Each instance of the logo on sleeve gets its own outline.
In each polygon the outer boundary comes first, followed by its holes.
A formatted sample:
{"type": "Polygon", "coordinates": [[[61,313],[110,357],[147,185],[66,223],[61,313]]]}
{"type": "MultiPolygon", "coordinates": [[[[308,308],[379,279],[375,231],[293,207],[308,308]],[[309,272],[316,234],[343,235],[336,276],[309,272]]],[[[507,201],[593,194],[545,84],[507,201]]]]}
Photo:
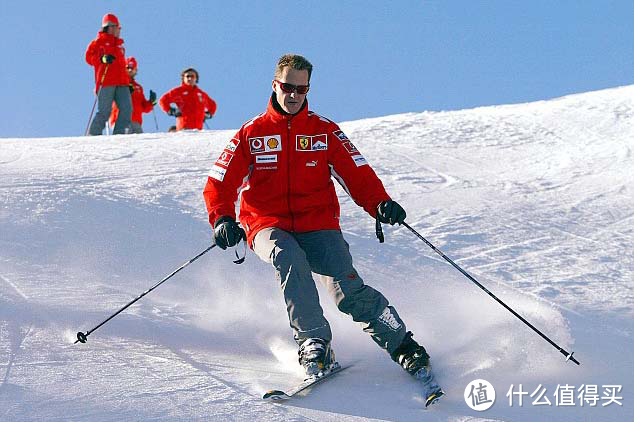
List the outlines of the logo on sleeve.
{"type": "Polygon", "coordinates": [[[216,164],[214,164],[214,165],[209,172],[208,176],[222,182],[226,173],[226,169],[216,164]]]}
{"type": "Polygon", "coordinates": [[[364,165],[368,165],[368,163],[365,158],[361,155],[360,154],[358,155],[351,156],[354,161],[357,167],[363,166],[364,165]]]}
{"type": "Polygon", "coordinates": [[[342,143],[345,148],[351,155],[354,154],[358,153],[358,151],[356,147],[350,141],[346,141],[342,143]]]}
{"type": "Polygon", "coordinates": [[[216,162],[218,164],[220,164],[226,167],[228,167],[231,161],[234,156],[235,155],[230,152],[226,151],[223,151],[220,156],[216,162]]]}
{"type": "Polygon", "coordinates": [[[225,150],[232,152],[235,152],[240,142],[240,140],[236,138],[232,138],[225,147],[225,150]]]}
{"type": "Polygon", "coordinates": [[[282,150],[281,141],[281,135],[270,135],[268,136],[249,138],[248,140],[250,148],[251,154],[256,154],[266,152],[276,152],[282,150]]]}
{"type": "Polygon", "coordinates": [[[328,149],[328,141],[327,134],[309,136],[311,135],[297,135],[296,140],[296,151],[322,151],[328,149]]]}
{"type": "Polygon", "coordinates": [[[343,131],[339,130],[333,132],[334,135],[343,142],[346,141],[350,140],[349,139],[343,131]]]}

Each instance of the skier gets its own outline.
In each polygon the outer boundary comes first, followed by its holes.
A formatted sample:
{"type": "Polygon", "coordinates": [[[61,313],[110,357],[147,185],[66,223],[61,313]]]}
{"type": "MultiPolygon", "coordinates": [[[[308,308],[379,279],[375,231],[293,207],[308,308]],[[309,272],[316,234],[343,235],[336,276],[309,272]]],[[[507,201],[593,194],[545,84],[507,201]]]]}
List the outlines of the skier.
{"type": "MultiPolygon", "coordinates": [[[[142,124],[143,121],[142,116],[143,113],[149,113],[157,102],[156,94],[154,91],[150,90],[149,100],[145,98],[142,86],[135,80],[138,69],[138,64],[136,59],[131,56],[126,61],[127,72],[130,78],[130,83],[129,88],[131,93],[132,109],[131,121],[129,133],[143,133],[142,124]]],[[[119,110],[115,103],[113,103],[112,112],[110,116],[110,125],[113,126],[119,114],[119,110]]]]}
{"type": "Polygon", "coordinates": [[[105,14],[102,19],[102,30],[87,48],[85,55],[86,62],[95,68],[96,93],[98,97],[98,109],[90,125],[89,135],[101,135],[107,121],[110,116],[113,100],[120,110],[113,133],[118,134],[126,133],[130,126],[132,107],[129,87],[130,79],[126,69],[124,42],[119,36],[121,28],[117,17],[112,14],[105,14]]]}
{"type": "Polygon", "coordinates": [[[312,65],[303,56],[288,54],[279,59],[272,84],[273,91],[266,112],[246,122],[230,141],[212,167],[203,193],[216,245],[222,249],[234,246],[244,237],[257,255],[264,261],[273,265],[282,290],[295,340],[299,347],[299,360],[308,378],[321,375],[336,361],[331,346],[331,330],[320,306],[318,294],[311,272],[320,274],[339,310],[352,316],[354,321],[361,322],[374,341],[410,374],[423,381],[428,404],[443,393],[431,374],[429,356],[424,347],[416,342],[395,309],[380,292],[365,284],[353,266],[348,244],[343,238],[339,224],[339,205],[332,178],[336,179],[358,204],[373,217],[392,225],[404,222],[406,211],[386,193],[383,185],[364,157],[335,123],[309,110],[307,101],[312,65]],[[240,221],[246,232],[236,222],[234,204],[241,186],[240,221]]]}
{"type": "Polygon", "coordinates": [[[206,93],[197,86],[199,79],[199,74],[194,68],[187,68],[181,74],[182,84],[166,93],[161,97],[159,102],[160,106],[168,115],[176,117],[176,126],[177,130],[188,129],[202,129],[204,121],[213,117],[217,107],[215,101],[206,93]]]}

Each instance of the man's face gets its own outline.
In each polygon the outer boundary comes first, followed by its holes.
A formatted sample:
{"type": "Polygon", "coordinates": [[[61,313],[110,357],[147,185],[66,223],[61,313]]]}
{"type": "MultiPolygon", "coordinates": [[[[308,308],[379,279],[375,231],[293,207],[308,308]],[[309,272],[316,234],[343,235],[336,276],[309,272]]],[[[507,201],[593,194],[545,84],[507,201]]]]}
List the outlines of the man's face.
{"type": "Polygon", "coordinates": [[[183,75],[183,83],[190,86],[195,86],[196,84],[196,74],[193,72],[188,72],[183,75]]]}
{"type": "Polygon", "coordinates": [[[119,26],[114,25],[110,25],[106,28],[108,29],[108,34],[114,35],[117,39],[120,35],[121,27],[119,26]]]}
{"type": "Polygon", "coordinates": [[[135,77],[137,73],[137,69],[134,68],[130,66],[127,67],[127,72],[130,78],[135,78],[135,77]]]}
{"type": "Polygon", "coordinates": [[[308,86],[309,83],[308,70],[297,70],[287,66],[282,69],[281,75],[277,77],[277,79],[273,81],[272,86],[279,104],[283,110],[290,114],[296,114],[301,108],[306,98],[307,92],[302,94],[298,93],[296,89],[292,89],[291,92],[286,92],[282,87],[282,83],[291,84],[297,86],[308,86]]]}

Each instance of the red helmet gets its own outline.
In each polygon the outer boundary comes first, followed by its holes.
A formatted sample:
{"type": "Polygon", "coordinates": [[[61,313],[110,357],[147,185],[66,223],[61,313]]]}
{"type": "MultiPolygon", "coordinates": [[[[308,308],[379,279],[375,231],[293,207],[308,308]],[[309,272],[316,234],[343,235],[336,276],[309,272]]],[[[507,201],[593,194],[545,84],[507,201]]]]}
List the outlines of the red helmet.
{"type": "Polygon", "coordinates": [[[126,63],[126,65],[129,69],[130,67],[133,68],[135,70],[137,70],[137,60],[132,56],[131,56],[127,58],[126,63]]]}
{"type": "Polygon", "coordinates": [[[108,13],[110,14],[105,14],[102,19],[102,27],[113,26],[120,26],[118,18],[113,14],[108,13]]]}

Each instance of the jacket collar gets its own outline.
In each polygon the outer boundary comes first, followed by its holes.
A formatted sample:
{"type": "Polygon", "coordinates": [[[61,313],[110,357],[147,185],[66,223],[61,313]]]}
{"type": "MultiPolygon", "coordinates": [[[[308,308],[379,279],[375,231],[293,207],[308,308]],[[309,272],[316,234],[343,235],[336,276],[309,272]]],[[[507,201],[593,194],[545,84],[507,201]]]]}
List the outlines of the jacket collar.
{"type": "Polygon", "coordinates": [[[299,112],[294,115],[289,114],[282,109],[277,100],[275,92],[273,92],[270,98],[266,113],[274,122],[286,121],[290,119],[296,120],[298,119],[302,120],[307,119],[308,115],[308,101],[306,98],[299,112]]]}
{"type": "Polygon", "coordinates": [[[181,84],[181,88],[187,88],[191,89],[195,91],[199,90],[198,85],[196,85],[192,86],[187,84],[183,82],[181,84]]]}
{"type": "Polygon", "coordinates": [[[102,32],[98,32],[98,39],[103,40],[107,40],[115,44],[115,45],[119,45],[123,44],[123,39],[121,38],[115,37],[114,35],[102,32]]]}

